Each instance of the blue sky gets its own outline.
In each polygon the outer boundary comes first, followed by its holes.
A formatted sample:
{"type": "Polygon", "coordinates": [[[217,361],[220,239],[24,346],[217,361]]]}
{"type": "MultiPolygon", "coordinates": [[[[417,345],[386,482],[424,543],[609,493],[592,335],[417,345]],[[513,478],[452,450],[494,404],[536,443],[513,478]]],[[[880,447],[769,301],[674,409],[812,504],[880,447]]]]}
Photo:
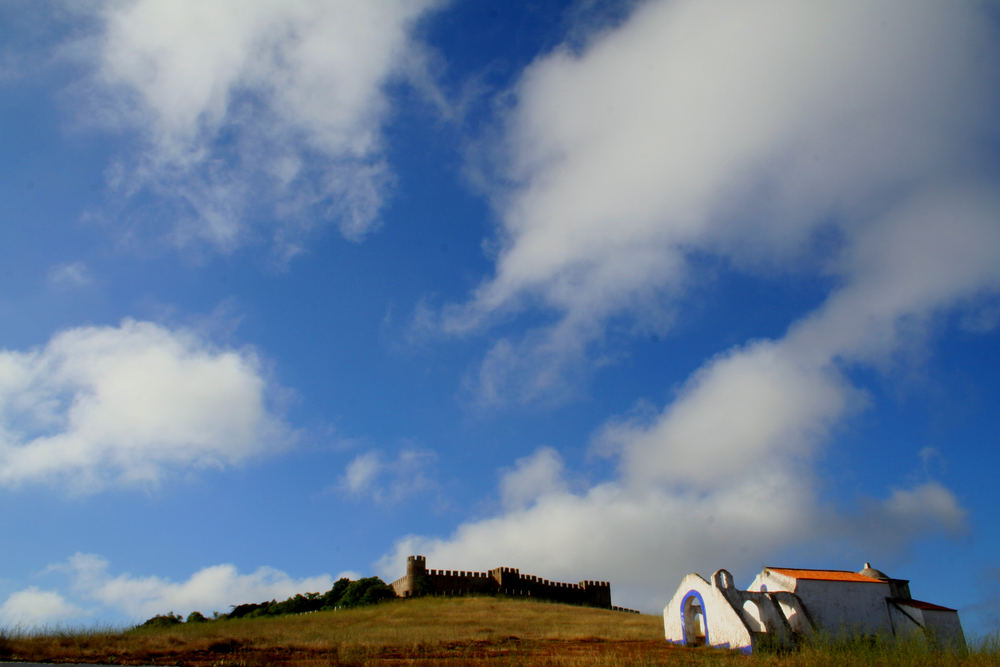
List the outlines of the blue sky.
{"type": "Polygon", "coordinates": [[[162,612],[227,611],[228,605],[326,589],[337,576],[398,576],[409,553],[425,553],[431,567],[476,570],[504,564],[556,580],[608,579],[616,603],[656,612],[684,573],[729,568],[745,585],[763,565],[858,569],[866,562],[911,582],[915,597],[959,608],[968,632],[982,634],[1000,627],[1000,527],[995,519],[1000,305],[1000,80],[1000,20],[992,4],[975,2],[545,2],[130,2],[0,3],[0,322],[0,626],[124,624],[162,612]]]}

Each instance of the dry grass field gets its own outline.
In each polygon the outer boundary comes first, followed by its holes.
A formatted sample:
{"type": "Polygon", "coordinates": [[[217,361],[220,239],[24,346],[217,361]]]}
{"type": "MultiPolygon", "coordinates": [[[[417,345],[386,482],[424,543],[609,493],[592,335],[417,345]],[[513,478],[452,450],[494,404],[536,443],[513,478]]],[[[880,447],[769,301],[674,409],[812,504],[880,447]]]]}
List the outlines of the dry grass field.
{"type": "Polygon", "coordinates": [[[784,655],[766,654],[747,656],[726,651],[672,647],[663,640],[661,617],[504,598],[470,597],[396,601],[365,608],[273,618],[244,619],[180,625],[166,629],[139,629],[124,631],[51,631],[33,634],[12,632],[0,633],[0,661],[83,662],[128,665],[188,665],[194,667],[236,665],[564,665],[571,666],[604,665],[716,664],[731,665],[1000,665],[1000,653],[995,648],[976,650],[962,656],[935,653],[920,645],[890,648],[866,645],[815,647],[784,655]]]}

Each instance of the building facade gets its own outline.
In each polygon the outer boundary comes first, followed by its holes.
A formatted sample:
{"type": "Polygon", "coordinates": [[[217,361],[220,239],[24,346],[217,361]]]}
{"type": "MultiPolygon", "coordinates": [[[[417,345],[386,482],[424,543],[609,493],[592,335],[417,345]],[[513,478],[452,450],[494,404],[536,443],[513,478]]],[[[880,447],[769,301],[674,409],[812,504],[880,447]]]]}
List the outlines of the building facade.
{"type": "Polygon", "coordinates": [[[664,611],[664,628],[667,641],[687,645],[706,645],[738,649],[749,652],[765,643],[778,646],[793,646],[800,637],[819,632],[835,638],[854,634],[908,637],[919,633],[942,646],[965,647],[965,639],[956,610],[911,598],[908,580],[894,579],[866,564],[860,572],[765,567],[746,591],[737,589],[729,571],[717,570],[709,582],[697,574],[687,574],[664,611]]]}

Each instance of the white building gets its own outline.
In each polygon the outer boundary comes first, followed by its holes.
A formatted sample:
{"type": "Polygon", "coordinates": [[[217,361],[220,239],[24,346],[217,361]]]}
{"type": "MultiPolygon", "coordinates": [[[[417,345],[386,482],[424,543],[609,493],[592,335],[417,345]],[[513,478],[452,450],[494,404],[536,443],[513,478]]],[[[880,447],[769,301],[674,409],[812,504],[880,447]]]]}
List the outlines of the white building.
{"type": "Polygon", "coordinates": [[[791,647],[799,637],[819,631],[833,637],[855,634],[866,634],[899,637],[920,633],[943,646],[965,647],[964,636],[956,610],[912,599],[907,580],[893,579],[867,564],[860,572],[765,567],[745,592],[735,588],[731,574],[725,570],[715,571],[711,583],[695,573],[686,575],[664,612],[664,628],[667,641],[688,645],[708,645],[750,651],[764,643],[791,647]]]}

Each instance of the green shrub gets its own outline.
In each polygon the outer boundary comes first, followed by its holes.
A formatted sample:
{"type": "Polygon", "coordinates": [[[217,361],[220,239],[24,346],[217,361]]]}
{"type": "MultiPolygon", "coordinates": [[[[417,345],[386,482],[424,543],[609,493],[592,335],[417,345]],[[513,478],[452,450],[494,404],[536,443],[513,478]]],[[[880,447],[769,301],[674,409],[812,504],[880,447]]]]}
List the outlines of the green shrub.
{"type": "Polygon", "coordinates": [[[149,619],[138,627],[155,628],[163,628],[175,626],[183,622],[181,615],[170,612],[168,614],[162,615],[157,615],[149,619]]]}
{"type": "Polygon", "coordinates": [[[209,621],[202,613],[198,611],[192,611],[188,616],[185,623],[203,623],[209,621]]]}
{"type": "Polygon", "coordinates": [[[234,619],[259,615],[260,610],[265,608],[272,603],[268,603],[249,603],[238,605],[234,605],[231,612],[223,617],[233,619],[234,619]]]}
{"type": "Polygon", "coordinates": [[[321,609],[333,609],[340,605],[340,601],[344,593],[351,583],[350,579],[344,577],[337,580],[329,591],[323,595],[323,604],[321,609]]]}
{"type": "Polygon", "coordinates": [[[354,607],[374,604],[387,599],[395,598],[395,593],[391,587],[386,584],[378,577],[368,577],[349,583],[339,601],[339,606],[348,607],[354,607]]]}
{"type": "Polygon", "coordinates": [[[281,602],[275,601],[234,605],[230,613],[220,617],[231,619],[287,615],[334,609],[340,607],[355,607],[374,604],[383,600],[395,598],[394,590],[377,577],[370,577],[354,581],[344,578],[339,579],[328,592],[322,594],[313,592],[296,595],[281,602]]]}

